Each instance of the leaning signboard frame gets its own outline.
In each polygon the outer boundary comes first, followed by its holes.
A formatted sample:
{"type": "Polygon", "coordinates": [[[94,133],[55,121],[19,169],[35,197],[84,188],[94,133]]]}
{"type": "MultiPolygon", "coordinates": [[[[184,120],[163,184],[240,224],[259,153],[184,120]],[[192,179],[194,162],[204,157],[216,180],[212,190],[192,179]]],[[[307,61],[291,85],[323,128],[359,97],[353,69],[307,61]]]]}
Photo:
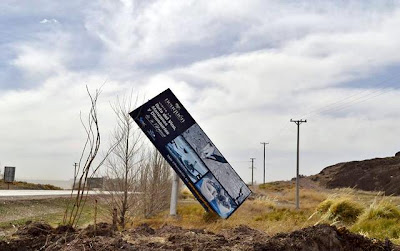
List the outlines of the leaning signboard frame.
{"type": "Polygon", "coordinates": [[[131,116],[162,155],[183,181],[206,210],[216,212],[221,218],[228,218],[235,212],[251,193],[251,191],[224,157],[172,92],[169,88],[130,113],[131,116]]]}

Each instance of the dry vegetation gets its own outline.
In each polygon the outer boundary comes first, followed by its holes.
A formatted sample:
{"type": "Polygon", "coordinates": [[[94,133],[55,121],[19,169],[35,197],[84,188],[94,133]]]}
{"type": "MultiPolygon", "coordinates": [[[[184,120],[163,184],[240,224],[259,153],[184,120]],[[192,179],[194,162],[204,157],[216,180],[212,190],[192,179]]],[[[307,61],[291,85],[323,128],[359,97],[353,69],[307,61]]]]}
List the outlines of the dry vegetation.
{"type": "Polygon", "coordinates": [[[203,228],[215,232],[237,227],[243,225],[263,231],[270,235],[292,231],[322,223],[332,224],[340,227],[344,226],[354,232],[362,234],[368,237],[384,240],[387,238],[400,245],[400,225],[399,214],[400,197],[388,197],[375,192],[366,192],[348,188],[331,190],[310,186],[306,184],[302,186],[301,195],[301,209],[296,211],[294,201],[294,182],[275,182],[251,188],[255,194],[239,208],[236,213],[227,220],[223,220],[216,217],[210,217],[197,202],[190,197],[187,190],[183,190],[181,196],[182,200],[178,208],[179,217],[176,219],[168,217],[168,212],[163,212],[150,219],[136,219],[134,225],[146,223],[154,227],[159,227],[165,224],[170,224],[188,228],[203,228]]]}
{"type": "Polygon", "coordinates": [[[37,184],[20,181],[15,181],[9,184],[0,179],[0,190],[7,189],[8,189],[9,186],[9,189],[18,190],[22,189],[27,190],[62,190],[62,188],[53,185],[47,184],[37,184]]]}
{"type": "MultiPolygon", "coordinates": [[[[392,242],[400,244],[400,198],[383,196],[378,193],[359,191],[352,189],[335,189],[331,190],[302,187],[301,194],[301,209],[296,211],[294,201],[294,187],[292,182],[280,182],[273,185],[251,187],[254,193],[228,220],[223,220],[210,213],[206,213],[199,203],[195,201],[188,190],[182,189],[178,210],[179,217],[173,218],[169,217],[167,210],[149,218],[138,215],[127,222],[127,228],[136,227],[144,223],[148,224],[152,227],[157,228],[166,224],[189,228],[202,228],[214,232],[222,232],[227,229],[232,229],[243,225],[260,230],[269,235],[273,235],[282,232],[288,232],[322,223],[332,224],[338,227],[344,226],[355,233],[359,233],[368,237],[383,240],[389,238],[392,242]]],[[[14,202],[0,206],[0,214],[7,212],[13,212],[15,219],[0,220],[0,229],[13,229],[12,225],[21,224],[28,220],[43,220],[56,227],[61,222],[64,199],[56,199],[51,202],[47,201],[37,202],[31,203],[38,206],[43,215],[33,215],[23,212],[27,217],[20,218],[18,210],[26,210],[26,203],[14,202]]],[[[79,225],[86,226],[93,221],[93,206],[90,202],[85,208],[83,218],[79,225]]],[[[110,223],[110,218],[104,204],[100,204],[99,222],[103,220],[110,223]]]]}

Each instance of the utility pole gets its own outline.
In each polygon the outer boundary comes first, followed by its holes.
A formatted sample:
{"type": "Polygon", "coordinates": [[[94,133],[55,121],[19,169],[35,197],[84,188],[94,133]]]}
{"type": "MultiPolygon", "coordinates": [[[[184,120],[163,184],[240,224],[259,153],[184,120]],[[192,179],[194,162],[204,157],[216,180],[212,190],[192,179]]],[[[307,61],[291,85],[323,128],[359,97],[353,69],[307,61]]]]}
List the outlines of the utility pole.
{"type": "Polygon", "coordinates": [[[265,166],[266,160],[266,145],[270,143],[267,142],[262,142],[259,144],[263,144],[264,148],[264,152],[263,167],[263,184],[267,183],[266,182],[265,180],[266,174],[266,164],[265,166]]]}
{"type": "Polygon", "coordinates": [[[297,159],[296,176],[296,209],[298,209],[300,208],[299,203],[299,141],[300,125],[301,123],[305,123],[308,121],[306,120],[295,120],[291,119],[290,122],[293,122],[297,124],[297,159]]]}
{"type": "Polygon", "coordinates": [[[255,158],[250,158],[252,163],[252,168],[251,166],[252,172],[252,180],[251,184],[254,185],[254,162],[255,158]]]}
{"type": "Polygon", "coordinates": [[[74,166],[74,171],[73,182],[72,189],[75,189],[77,174],[77,169],[78,163],[75,162],[73,166],[74,166]]]}
{"type": "Polygon", "coordinates": [[[73,166],[74,166],[74,177],[77,175],[76,172],[78,164],[78,163],[75,162],[73,166]]]}

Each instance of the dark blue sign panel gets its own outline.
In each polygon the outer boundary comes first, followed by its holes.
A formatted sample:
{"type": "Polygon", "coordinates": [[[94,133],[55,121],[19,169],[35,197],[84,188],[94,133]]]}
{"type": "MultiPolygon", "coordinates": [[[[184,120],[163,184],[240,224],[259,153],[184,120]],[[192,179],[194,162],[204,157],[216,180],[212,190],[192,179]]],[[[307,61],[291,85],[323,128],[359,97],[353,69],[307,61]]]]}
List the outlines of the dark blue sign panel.
{"type": "Polygon", "coordinates": [[[244,201],[251,194],[250,190],[215,146],[175,96],[169,88],[143,105],[139,107],[130,113],[131,116],[192,192],[206,210],[213,210],[223,218],[228,218],[244,201]]]}

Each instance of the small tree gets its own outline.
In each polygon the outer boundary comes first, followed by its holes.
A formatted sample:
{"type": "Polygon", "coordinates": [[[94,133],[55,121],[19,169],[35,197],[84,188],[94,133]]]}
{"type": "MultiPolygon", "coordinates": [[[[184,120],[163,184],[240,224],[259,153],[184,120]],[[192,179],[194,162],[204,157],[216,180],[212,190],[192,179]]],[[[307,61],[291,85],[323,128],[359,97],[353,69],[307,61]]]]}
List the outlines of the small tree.
{"type": "Polygon", "coordinates": [[[168,207],[169,203],[172,182],[171,173],[171,168],[159,152],[154,148],[148,152],[147,155],[146,161],[142,162],[142,165],[140,179],[140,188],[143,193],[141,201],[143,214],[145,218],[153,216],[168,207]]]}
{"type": "Polygon", "coordinates": [[[87,179],[95,173],[110,153],[115,147],[116,143],[110,148],[103,159],[99,163],[95,164],[96,157],[100,148],[101,139],[99,127],[99,123],[97,113],[97,104],[98,98],[101,92],[101,89],[96,89],[95,94],[91,94],[87,86],[86,89],[91,102],[91,107],[86,121],[80,116],[81,121],[86,133],[86,139],[78,165],[74,172],[74,181],[71,193],[71,198],[73,198],[73,193],[75,189],[77,192],[72,206],[70,209],[70,202],[67,203],[63,221],[63,225],[76,226],[78,222],[87,199],[87,194],[88,190],[87,183],[87,179]]]}
{"type": "Polygon", "coordinates": [[[139,129],[134,127],[134,122],[128,113],[133,109],[132,102],[132,94],[129,98],[117,99],[117,101],[112,107],[117,119],[117,125],[112,137],[112,148],[116,143],[116,147],[112,150],[105,163],[106,170],[105,171],[107,179],[105,189],[108,196],[103,197],[108,201],[112,214],[117,208],[118,220],[119,225],[124,229],[129,212],[137,203],[136,193],[138,188],[137,184],[138,176],[140,172],[140,163],[142,158],[143,146],[139,129]]]}

